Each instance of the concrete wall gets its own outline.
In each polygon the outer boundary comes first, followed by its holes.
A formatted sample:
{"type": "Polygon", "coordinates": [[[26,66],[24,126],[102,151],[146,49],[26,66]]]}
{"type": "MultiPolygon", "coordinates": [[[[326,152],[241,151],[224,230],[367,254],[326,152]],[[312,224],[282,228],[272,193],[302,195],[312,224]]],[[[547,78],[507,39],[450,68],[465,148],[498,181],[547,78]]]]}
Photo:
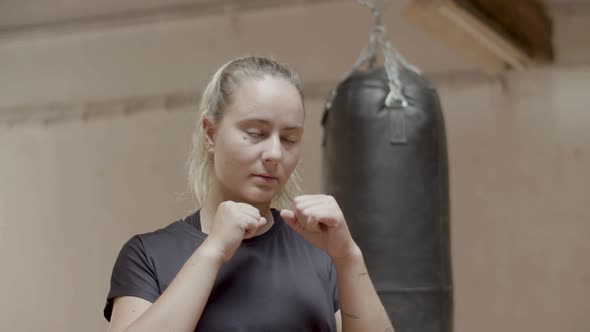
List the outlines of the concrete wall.
{"type": "Polygon", "coordinates": [[[586,263],[590,245],[587,239],[590,232],[590,212],[587,208],[590,195],[590,139],[587,95],[590,90],[590,67],[577,70],[553,70],[534,72],[513,77],[506,92],[500,84],[465,87],[445,86],[440,89],[445,108],[450,152],[453,263],[456,289],[456,331],[586,331],[590,323],[587,312],[590,307],[590,266],[586,263]]]}
{"type": "MultiPolygon", "coordinates": [[[[145,102],[169,93],[197,91],[218,64],[251,48],[276,54],[295,65],[310,83],[335,80],[355,58],[366,35],[362,29],[358,45],[341,40],[325,46],[325,39],[312,36],[335,34],[337,29],[308,34],[306,26],[320,23],[320,16],[309,16],[299,9],[295,22],[289,20],[293,13],[264,12],[249,24],[239,35],[220,17],[28,41],[0,44],[0,109],[13,120],[0,124],[0,284],[4,286],[0,306],[0,331],[103,331],[106,326],[102,312],[112,266],[122,244],[133,234],[153,230],[187,214],[194,206],[182,196],[185,191],[184,165],[196,114],[189,101],[173,107],[164,103],[137,107],[144,111],[127,115],[122,111],[134,103],[125,98],[138,97],[145,102]],[[287,37],[276,36],[267,48],[260,35],[266,28],[265,20],[285,20],[287,37]],[[14,118],[15,111],[58,112],[63,120],[26,122],[27,115],[14,118]],[[93,108],[86,101],[106,101],[101,107],[111,112],[83,114],[93,108]],[[333,61],[318,61],[323,52],[350,54],[333,61]],[[232,39],[213,38],[209,30],[232,39]],[[301,39],[301,46],[284,42],[301,39]],[[76,106],[64,111],[63,103],[76,106]],[[302,40],[301,32],[311,37],[302,40]]],[[[586,331],[590,325],[590,268],[585,257],[589,251],[590,213],[586,206],[590,203],[590,116],[587,99],[590,88],[590,67],[584,64],[590,51],[571,47],[578,42],[571,36],[584,22],[565,16],[558,22],[557,43],[563,64],[507,75],[502,81],[443,74],[436,82],[442,98],[448,134],[451,179],[453,268],[456,288],[455,320],[457,332],[480,331],[586,331]]],[[[303,162],[306,190],[321,193],[320,152],[322,99],[309,99],[303,162]]],[[[461,67],[459,59],[445,57],[435,66],[416,55],[417,64],[431,72],[461,67]]],[[[433,44],[423,44],[421,53],[428,54],[433,44]]]]}

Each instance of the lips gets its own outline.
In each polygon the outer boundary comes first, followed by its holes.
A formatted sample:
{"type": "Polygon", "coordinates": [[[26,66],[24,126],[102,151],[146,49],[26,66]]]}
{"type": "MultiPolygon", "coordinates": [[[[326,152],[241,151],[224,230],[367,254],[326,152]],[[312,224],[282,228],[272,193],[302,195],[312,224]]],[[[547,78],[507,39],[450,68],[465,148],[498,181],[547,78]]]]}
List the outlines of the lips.
{"type": "Polygon", "coordinates": [[[277,180],[277,177],[271,175],[263,174],[253,174],[253,176],[265,179],[266,180],[277,180]]]}

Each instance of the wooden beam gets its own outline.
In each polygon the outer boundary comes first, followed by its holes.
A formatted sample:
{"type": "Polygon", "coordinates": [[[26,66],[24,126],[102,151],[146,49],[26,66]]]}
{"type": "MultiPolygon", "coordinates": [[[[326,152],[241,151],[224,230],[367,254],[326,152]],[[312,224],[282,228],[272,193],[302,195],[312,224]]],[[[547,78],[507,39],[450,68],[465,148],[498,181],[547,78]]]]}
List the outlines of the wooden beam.
{"type": "Polygon", "coordinates": [[[448,47],[455,50],[471,62],[476,64],[485,72],[491,75],[504,71],[507,66],[496,56],[487,50],[487,48],[478,41],[478,37],[466,32],[461,24],[449,19],[448,15],[444,14],[444,10],[448,8],[448,2],[414,1],[404,10],[404,16],[410,21],[419,26],[431,35],[448,47]]]}
{"type": "Polygon", "coordinates": [[[537,63],[542,62],[551,62],[554,58],[554,53],[552,43],[552,22],[543,3],[537,0],[496,0],[492,1],[488,0],[455,0],[457,4],[490,24],[500,33],[513,41],[518,45],[523,48],[527,55],[537,63]]]}
{"type": "MultiPolygon", "coordinates": [[[[521,69],[538,62],[542,59],[546,62],[548,52],[532,51],[532,48],[524,47],[523,37],[515,38],[509,26],[500,21],[494,21],[489,8],[487,14],[481,13],[473,1],[481,1],[479,0],[415,0],[405,8],[404,15],[407,19],[425,30],[450,48],[454,49],[470,61],[476,64],[485,72],[492,75],[497,74],[508,69],[521,69]]],[[[550,25],[539,24],[543,20],[537,19],[534,31],[539,34],[546,33],[536,40],[547,40],[546,34],[550,29],[550,25]]],[[[504,2],[506,0],[490,1],[494,3],[504,2]]],[[[517,0],[519,4],[530,0],[517,0]]],[[[530,16],[540,18],[535,13],[530,16]]],[[[482,0],[482,2],[491,2],[482,0]]]]}

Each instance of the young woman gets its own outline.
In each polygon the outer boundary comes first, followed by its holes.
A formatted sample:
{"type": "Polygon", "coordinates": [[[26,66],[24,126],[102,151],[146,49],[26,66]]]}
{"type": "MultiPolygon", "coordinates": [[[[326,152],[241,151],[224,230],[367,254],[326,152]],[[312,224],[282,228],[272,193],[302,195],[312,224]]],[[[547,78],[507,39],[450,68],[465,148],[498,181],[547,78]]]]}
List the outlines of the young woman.
{"type": "Polygon", "coordinates": [[[248,57],[231,61],[218,69],[204,92],[201,103],[201,117],[196,130],[189,168],[190,183],[200,211],[155,232],[133,236],[123,247],[115,264],[104,314],[110,322],[108,331],[379,331],[394,331],[366,270],[361,251],[352,239],[342,212],[334,198],[324,195],[299,195],[295,169],[300,157],[305,113],[301,84],[296,74],[286,66],[270,59],[259,57],[248,57]],[[277,210],[289,206],[293,208],[277,210]]]}

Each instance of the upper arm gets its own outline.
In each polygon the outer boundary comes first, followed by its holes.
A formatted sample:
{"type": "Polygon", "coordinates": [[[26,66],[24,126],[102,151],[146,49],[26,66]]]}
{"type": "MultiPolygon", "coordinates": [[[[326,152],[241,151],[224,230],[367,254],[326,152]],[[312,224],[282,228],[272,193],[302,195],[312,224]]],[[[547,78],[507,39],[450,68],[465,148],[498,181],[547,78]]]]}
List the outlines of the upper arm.
{"type": "Polygon", "coordinates": [[[336,310],[335,316],[337,331],[338,332],[342,332],[342,319],[341,312],[339,309],[337,312],[336,310]]]}
{"type": "Polygon", "coordinates": [[[111,320],[114,303],[114,299],[126,297],[133,297],[143,299],[149,303],[154,302],[160,296],[160,292],[158,284],[158,278],[154,269],[152,260],[146,251],[142,241],[138,236],[133,236],[123,247],[120,252],[114,265],[111,277],[110,288],[104,310],[104,315],[107,320],[111,320]]]}
{"type": "Polygon", "coordinates": [[[108,326],[108,332],[122,332],[128,327],[145,312],[148,310],[152,303],[144,299],[131,296],[122,296],[114,299],[113,309],[109,325],[108,326]]]}

